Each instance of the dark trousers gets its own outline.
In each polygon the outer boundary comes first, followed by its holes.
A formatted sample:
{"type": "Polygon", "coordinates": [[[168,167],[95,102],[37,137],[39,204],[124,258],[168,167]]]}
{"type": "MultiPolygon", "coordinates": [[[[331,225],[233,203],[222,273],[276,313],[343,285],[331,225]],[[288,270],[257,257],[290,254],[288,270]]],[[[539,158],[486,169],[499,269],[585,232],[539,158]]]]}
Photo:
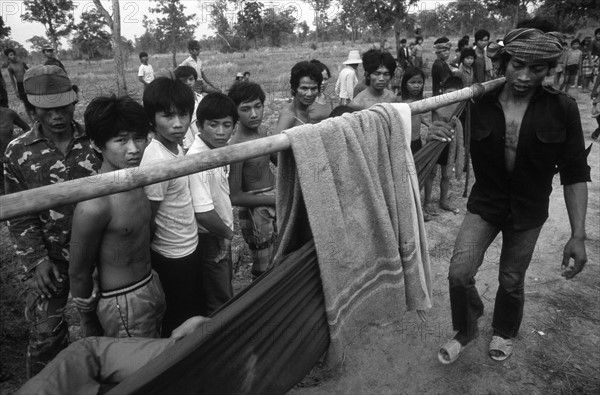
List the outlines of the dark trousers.
{"type": "MultiPolygon", "coordinates": [[[[524,284],[525,274],[531,260],[540,231],[542,226],[527,230],[516,230],[509,226],[498,226],[484,220],[478,215],[467,212],[459,231],[450,265],[449,276],[450,296],[453,326],[455,330],[471,336],[477,331],[477,320],[483,313],[483,304],[475,286],[475,276],[484,259],[485,254],[488,248],[497,235],[502,232],[502,246],[500,254],[499,274],[498,278],[499,284],[496,296],[492,326],[494,331],[506,337],[515,337],[518,333],[522,319],[524,302],[524,284]]],[[[492,259],[494,254],[489,254],[492,259]]]]}
{"type": "Polygon", "coordinates": [[[204,296],[206,303],[206,314],[209,315],[219,307],[233,297],[232,278],[233,266],[232,268],[231,248],[227,251],[221,250],[220,243],[220,238],[212,234],[204,233],[199,233],[199,246],[201,266],[203,282],[204,296]]]}
{"type": "Polygon", "coordinates": [[[52,293],[51,298],[45,298],[40,295],[35,284],[35,269],[28,273],[24,279],[25,291],[24,295],[26,307],[25,312],[25,317],[29,324],[29,340],[26,357],[26,370],[27,378],[31,378],[42,370],[60,351],[68,346],[69,334],[65,313],[69,292],[68,262],[56,260],[52,262],[57,266],[63,282],[58,283],[57,291],[52,293]]]}
{"type": "Polygon", "coordinates": [[[161,332],[162,337],[166,338],[170,337],[172,331],[190,317],[204,314],[205,308],[205,303],[203,295],[203,281],[198,248],[191,254],[181,258],[167,258],[156,252],[151,249],[151,261],[153,269],[158,273],[165,294],[166,310],[163,320],[161,332]]]}

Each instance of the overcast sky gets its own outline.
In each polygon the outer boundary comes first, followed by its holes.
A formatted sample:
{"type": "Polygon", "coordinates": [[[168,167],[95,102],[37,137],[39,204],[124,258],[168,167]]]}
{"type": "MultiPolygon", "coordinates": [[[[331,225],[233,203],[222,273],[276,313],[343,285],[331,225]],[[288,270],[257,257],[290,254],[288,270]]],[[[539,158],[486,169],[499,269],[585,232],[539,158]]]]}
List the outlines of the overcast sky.
{"type": "MultiPolygon", "coordinates": [[[[21,15],[26,11],[22,1],[2,0],[0,4],[0,12],[6,25],[11,27],[11,38],[20,43],[29,50],[31,45],[25,41],[35,35],[45,36],[45,31],[43,25],[39,23],[26,23],[21,20],[21,15]]],[[[120,0],[122,27],[122,35],[133,41],[136,36],[140,36],[145,32],[142,23],[144,15],[148,15],[151,19],[155,19],[155,14],[150,14],[149,9],[154,2],[147,0],[120,0]]],[[[204,35],[212,35],[213,31],[209,27],[209,7],[213,1],[201,0],[181,0],[189,13],[195,13],[198,26],[195,37],[200,38],[204,35]]],[[[312,9],[305,3],[299,0],[273,0],[269,1],[262,1],[266,8],[272,7],[279,9],[292,8],[297,19],[306,21],[314,30],[312,9]]],[[[440,4],[447,4],[450,0],[423,0],[412,6],[411,11],[420,10],[432,10],[440,4]]],[[[95,7],[92,0],[73,0],[76,6],[75,15],[76,24],[80,21],[80,15],[87,9],[95,7]]],[[[329,19],[333,19],[339,11],[339,7],[333,5],[329,11],[329,19]]],[[[102,0],[102,4],[110,10],[111,0],[102,0]]],[[[227,17],[234,18],[237,11],[232,9],[227,17]]]]}

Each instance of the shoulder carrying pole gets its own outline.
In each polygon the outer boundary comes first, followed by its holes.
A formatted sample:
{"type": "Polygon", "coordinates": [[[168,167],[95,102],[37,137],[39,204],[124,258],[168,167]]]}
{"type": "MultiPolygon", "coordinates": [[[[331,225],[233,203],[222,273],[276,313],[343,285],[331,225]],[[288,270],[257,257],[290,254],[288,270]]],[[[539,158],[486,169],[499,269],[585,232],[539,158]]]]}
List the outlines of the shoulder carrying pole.
{"type": "MultiPolygon", "coordinates": [[[[130,168],[50,185],[0,197],[0,221],[60,206],[133,189],[206,170],[243,160],[274,153],[290,148],[290,141],[285,133],[284,133],[188,156],[149,166],[130,168]]],[[[411,112],[415,114],[427,112],[447,105],[481,96],[486,92],[498,87],[504,83],[504,77],[445,94],[410,103],[411,112]]]]}

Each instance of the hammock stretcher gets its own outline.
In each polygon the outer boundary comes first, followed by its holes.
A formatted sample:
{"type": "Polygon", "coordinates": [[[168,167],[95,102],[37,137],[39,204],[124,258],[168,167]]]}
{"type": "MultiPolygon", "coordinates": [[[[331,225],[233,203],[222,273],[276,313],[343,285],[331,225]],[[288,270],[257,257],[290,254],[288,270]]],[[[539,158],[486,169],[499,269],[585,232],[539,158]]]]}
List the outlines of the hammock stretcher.
{"type": "MultiPolygon", "coordinates": [[[[315,247],[311,240],[300,248],[282,259],[278,265],[251,284],[213,314],[211,321],[204,324],[193,334],[183,339],[108,392],[110,394],[149,394],[172,393],[182,394],[285,393],[309,373],[329,346],[329,332],[315,247]]],[[[148,167],[127,169],[24,191],[0,197],[0,221],[60,206],[128,190],[232,163],[289,149],[291,143],[285,133],[192,155],[148,167]]],[[[416,114],[480,96],[504,83],[504,77],[450,93],[410,103],[411,112],[416,114]]],[[[424,152],[415,159],[420,182],[426,170],[434,164],[445,144],[431,142],[423,148],[424,152]]]]}

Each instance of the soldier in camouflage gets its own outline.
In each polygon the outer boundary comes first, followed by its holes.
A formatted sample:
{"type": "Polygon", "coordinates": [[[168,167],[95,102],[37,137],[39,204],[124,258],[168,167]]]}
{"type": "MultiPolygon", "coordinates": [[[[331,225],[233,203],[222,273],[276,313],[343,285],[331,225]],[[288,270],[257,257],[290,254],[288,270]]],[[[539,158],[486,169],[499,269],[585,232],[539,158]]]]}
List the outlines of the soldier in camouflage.
{"type": "MultiPolygon", "coordinates": [[[[24,86],[28,101],[34,106],[36,120],[31,131],[19,136],[8,145],[5,155],[4,172],[6,192],[8,194],[96,174],[101,164],[81,126],[73,120],[75,105],[78,99],[75,88],[64,71],[56,66],[37,66],[26,71],[24,78],[24,86]]],[[[68,345],[68,328],[64,312],[69,292],[68,272],[70,232],[74,203],[14,219],[8,222],[9,231],[16,245],[16,251],[19,263],[24,271],[23,279],[26,305],[25,316],[30,325],[30,337],[27,354],[27,376],[31,377],[38,372],[64,348],[68,345]]]]}

